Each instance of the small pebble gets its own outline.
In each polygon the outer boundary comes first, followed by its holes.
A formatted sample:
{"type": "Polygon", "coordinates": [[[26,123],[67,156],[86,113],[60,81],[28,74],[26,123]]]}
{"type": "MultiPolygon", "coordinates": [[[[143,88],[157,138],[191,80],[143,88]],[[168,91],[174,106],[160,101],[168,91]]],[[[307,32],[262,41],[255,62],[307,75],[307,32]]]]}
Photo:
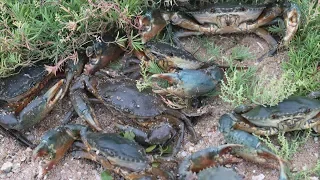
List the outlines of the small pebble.
{"type": "Polygon", "coordinates": [[[14,173],[10,172],[7,174],[7,177],[11,177],[13,174],[14,173]]]}
{"type": "Polygon", "coordinates": [[[20,163],[17,163],[13,164],[12,172],[16,173],[20,171],[20,165],[21,167],[20,163]]]}
{"type": "Polygon", "coordinates": [[[179,154],[183,157],[186,157],[187,155],[188,154],[184,151],[183,151],[179,154]]]}
{"type": "Polygon", "coordinates": [[[190,146],[189,149],[189,151],[193,152],[194,151],[194,147],[192,146],[190,146]]]}
{"type": "Polygon", "coordinates": [[[12,162],[6,162],[2,165],[1,170],[3,172],[8,173],[12,170],[13,164],[12,162]]]}
{"type": "Polygon", "coordinates": [[[315,177],[311,177],[308,179],[313,180],[319,180],[319,178],[314,176],[315,177]]]}
{"type": "Polygon", "coordinates": [[[256,176],[252,176],[252,180],[262,180],[266,177],[262,174],[260,174],[256,176]]]}
{"type": "Polygon", "coordinates": [[[314,137],[314,142],[317,143],[318,143],[318,137],[314,137]]]}

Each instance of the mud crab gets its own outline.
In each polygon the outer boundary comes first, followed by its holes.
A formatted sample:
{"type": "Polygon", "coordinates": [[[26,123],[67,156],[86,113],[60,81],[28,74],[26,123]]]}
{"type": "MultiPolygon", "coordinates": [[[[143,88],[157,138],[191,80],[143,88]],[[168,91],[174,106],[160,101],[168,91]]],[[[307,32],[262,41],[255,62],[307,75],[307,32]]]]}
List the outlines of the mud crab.
{"type": "MultiPolygon", "coordinates": [[[[215,147],[210,147],[199,151],[194,153],[187,157],[180,163],[178,173],[179,171],[179,179],[184,180],[193,180],[198,179],[200,180],[213,179],[213,177],[217,177],[217,179],[229,179],[234,180],[243,179],[242,177],[232,170],[227,168],[221,167],[220,166],[233,163],[237,163],[241,161],[241,159],[235,157],[228,153],[235,149],[241,149],[245,146],[238,144],[228,144],[215,147]]],[[[284,172],[285,167],[281,159],[275,155],[267,151],[263,153],[268,156],[278,160],[280,164],[281,173],[279,179],[283,180],[288,178],[284,172]]]]}
{"type": "MultiPolygon", "coordinates": [[[[91,106],[87,96],[84,91],[86,89],[92,94],[112,112],[116,116],[120,117],[126,125],[131,123],[151,129],[160,130],[161,132],[172,133],[171,129],[167,131],[162,131],[166,127],[171,127],[171,125],[158,127],[162,122],[171,124],[179,129],[179,139],[173,154],[176,154],[181,144],[184,133],[184,127],[187,126],[194,140],[197,139],[196,134],[189,119],[182,113],[176,110],[173,110],[165,107],[160,98],[153,94],[145,91],[141,92],[137,89],[135,81],[133,80],[121,77],[111,78],[105,74],[97,73],[93,76],[83,74],[71,88],[70,93],[71,101],[78,115],[84,119],[95,129],[99,131],[102,130],[91,106]]],[[[173,135],[167,135],[168,141],[173,135]]]]}
{"type": "Polygon", "coordinates": [[[0,89],[1,98],[0,117],[0,126],[3,131],[5,131],[16,138],[25,145],[33,147],[33,144],[23,136],[20,132],[29,128],[33,126],[42,120],[51,111],[55,104],[62,95],[62,90],[63,80],[61,80],[52,87],[43,95],[36,98],[35,97],[39,92],[47,83],[52,76],[50,73],[49,76],[42,65],[38,65],[40,66],[35,66],[24,68],[17,74],[0,80],[1,84],[0,89]]]}
{"type": "Polygon", "coordinates": [[[111,133],[92,132],[88,127],[81,125],[75,124],[58,127],[48,132],[43,136],[41,142],[33,152],[34,158],[50,155],[51,159],[43,169],[41,175],[44,175],[56,165],[76,139],[81,139],[82,143],[75,145],[83,150],[77,150],[73,152],[73,156],[77,158],[86,158],[97,162],[107,169],[118,173],[115,167],[120,167],[120,174],[127,179],[149,178],[153,176],[160,176],[164,179],[170,179],[169,175],[159,169],[151,168],[144,148],[135,142],[125,138],[117,134],[111,133]],[[137,172],[143,172],[140,174],[137,172]]]}
{"type": "Polygon", "coordinates": [[[253,32],[265,40],[269,44],[270,48],[269,52],[267,54],[270,56],[274,54],[278,46],[277,41],[264,29],[261,27],[273,24],[283,19],[284,19],[286,28],[286,34],[283,40],[285,45],[289,44],[297,30],[300,22],[300,12],[299,8],[296,4],[287,2],[289,3],[278,4],[250,5],[230,5],[224,4],[218,5],[214,4],[201,10],[183,13],[181,12],[160,12],[158,9],[146,14],[144,18],[142,18],[141,23],[146,29],[141,34],[143,42],[147,42],[165,27],[169,23],[180,27],[188,31],[181,31],[176,33],[174,37],[175,40],[178,45],[180,44],[178,38],[192,35],[211,34],[219,34],[236,33],[253,32]]]}
{"type": "Polygon", "coordinates": [[[222,129],[232,128],[241,130],[259,135],[272,135],[276,134],[280,132],[284,132],[314,128],[316,131],[319,130],[320,122],[320,100],[299,96],[293,96],[286,99],[275,106],[264,106],[260,105],[254,108],[246,106],[243,106],[236,108],[234,113],[225,114],[221,117],[220,121],[230,121],[227,123],[223,123],[222,126],[227,126],[222,129]]]}

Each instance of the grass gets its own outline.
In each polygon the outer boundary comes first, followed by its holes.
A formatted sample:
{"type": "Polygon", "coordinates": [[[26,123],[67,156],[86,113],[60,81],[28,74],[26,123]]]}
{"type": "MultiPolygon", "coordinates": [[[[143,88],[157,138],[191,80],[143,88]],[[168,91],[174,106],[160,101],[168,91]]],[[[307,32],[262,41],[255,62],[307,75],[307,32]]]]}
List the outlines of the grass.
{"type": "Polygon", "coordinates": [[[129,40],[127,49],[135,48],[140,49],[141,45],[139,42],[139,38],[135,35],[138,27],[135,17],[142,13],[142,8],[147,6],[144,1],[128,0],[104,1],[95,1],[95,2],[83,0],[57,1],[38,1],[34,0],[18,1],[9,0],[7,1],[0,1],[0,38],[1,42],[0,49],[0,56],[1,60],[0,69],[0,77],[10,75],[17,66],[24,66],[38,61],[49,60],[56,64],[58,61],[65,60],[84,44],[98,34],[102,32],[106,32],[113,28],[117,28],[121,35],[126,37],[129,40]]]}

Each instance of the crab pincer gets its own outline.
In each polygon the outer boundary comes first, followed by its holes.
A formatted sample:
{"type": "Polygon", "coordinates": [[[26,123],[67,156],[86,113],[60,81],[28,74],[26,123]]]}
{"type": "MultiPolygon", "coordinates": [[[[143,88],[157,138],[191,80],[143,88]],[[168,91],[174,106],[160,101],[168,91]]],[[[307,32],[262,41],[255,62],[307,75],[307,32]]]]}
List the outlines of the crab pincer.
{"type": "Polygon", "coordinates": [[[8,109],[0,109],[0,125],[9,132],[9,134],[17,138],[21,142],[29,146],[32,144],[25,138],[24,139],[23,135],[19,132],[30,128],[35,125],[45,118],[47,114],[51,111],[56,103],[60,98],[62,94],[61,86],[63,85],[64,80],[60,80],[43,95],[36,98],[32,101],[20,112],[18,116],[16,116],[15,112],[8,109]]]}
{"type": "Polygon", "coordinates": [[[232,163],[236,163],[241,162],[241,161],[242,160],[227,154],[232,150],[230,149],[232,149],[236,147],[243,147],[243,145],[235,144],[225,144],[227,145],[223,145],[216,147],[211,147],[198,151],[187,157],[180,163],[178,173],[179,171],[179,179],[191,179],[194,175],[194,173],[197,173],[207,168],[219,166],[232,163]]]}
{"type": "Polygon", "coordinates": [[[41,139],[41,141],[39,145],[34,149],[33,154],[34,159],[48,155],[50,156],[50,160],[45,166],[40,174],[40,176],[44,176],[46,174],[56,165],[69,149],[72,145],[75,140],[80,138],[80,130],[86,126],[78,125],[67,125],[65,126],[58,127],[47,132],[46,133],[41,139]]]}
{"type": "Polygon", "coordinates": [[[220,68],[216,67],[210,67],[206,69],[198,70],[193,70],[189,69],[181,70],[177,72],[171,73],[155,74],[150,77],[154,78],[158,78],[166,80],[173,85],[166,88],[153,88],[153,92],[161,94],[173,94],[177,96],[187,98],[200,96],[205,94],[215,89],[218,83],[222,80],[223,76],[223,72],[220,68]]]}

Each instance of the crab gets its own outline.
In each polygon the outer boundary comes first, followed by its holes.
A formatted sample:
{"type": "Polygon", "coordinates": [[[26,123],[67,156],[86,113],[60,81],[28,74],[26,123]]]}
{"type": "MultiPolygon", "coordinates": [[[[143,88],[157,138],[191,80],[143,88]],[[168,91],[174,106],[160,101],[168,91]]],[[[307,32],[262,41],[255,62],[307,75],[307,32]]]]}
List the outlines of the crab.
{"type": "Polygon", "coordinates": [[[39,91],[44,88],[48,81],[53,77],[50,73],[49,76],[42,65],[23,68],[18,74],[0,80],[1,84],[0,89],[1,98],[0,117],[0,125],[1,129],[10,135],[18,139],[18,141],[27,146],[33,147],[33,144],[26,138],[21,134],[21,132],[33,126],[45,118],[45,117],[52,109],[57,101],[58,101],[62,94],[62,90],[63,80],[60,80],[43,95],[35,98],[39,91]]]}
{"type": "MultiPolygon", "coordinates": [[[[213,179],[213,177],[217,177],[217,179],[224,179],[228,178],[239,179],[243,179],[242,177],[232,170],[227,168],[221,167],[221,166],[229,164],[241,162],[241,159],[237,158],[230,154],[231,151],[237,152],[241,149],[245,148],[245,146],[241,144],[226,144],[216,147],[209,147],[196,152],[187,157],[180,163],[178,171],[179,175],[179,179],[184,180],[193,180],[197,179],[202,180],[209,179],[213,179]],[[237,151],[234,150],[237,149],[237,151]]],[[[279,161],[280,167],[280,179],[288,179],[284,171],[285,165],[279,157],[268,151],[262,152],[269,157],[273,158],[279,161]]]]}
{"type": "Polygon", "coordinates": [[[141,34],[142,42],[146,42],[156,35],[169,23],[183,28],[185,31],[178,32],[174,35],[174,39],[177,44],[181,46],[180,43],[179,38],[193,35],[212,34],[221,34],[238,33],[251,32],[256,34],[265,40],[269,44],[270,48],[269,52],[265,55],[273,55],[277,49],[279,43],[262,27],[282,21],[281,16],[284,19],[286,28],[286,34],[283,39],[284,45],[288,45],[293,38],[298,28],[300,21],[300,12],[299,8],[296,4],[287,2],[289,3],[278,4],[250,5],[236,5],[224,4],[218,5],[214,4],[202,9],[198,11],[186,12],[187,13],[177,12],[161,12],[158,10],[148,13],[141,20],[141,24],[146,28],[141,34]]]}
{"type": "Polygon", "coordinates": [[[280,132],[286,132],[314,128],[316,131],[320,129],[320,102],[319,100],[301,96],[292,96],[280,102],[277,106],[264,106],[260,105],[253,108],[248,106],[241,106],[235,109],[234,113],[229,113],[221,117],[221,121],[230,121],[223,124],[224,129],[229,128],[237,129],[256,134],[257,135],[263,135],[268,136],[277,134],[280,132]]]}
{"type": "Polygon", "coordinates": [[[110,35],[106,34],[96,39],[92,46],[88,46],[86,49],[86,54],[88,58],[89,56],[89,63],[85,65],[85,66],[84,70],[86,74],[93,74],[99,70],[100,69],[105,67],[111,62],[118,59],[124,51],[119,45],[115,43],[115,39],[110,35]]]}
{"type": "Polygon", "coordinates": [[[124,124],[131,124],[145,127],[148,129],[154,128],[157,132],[160,127],[162,133],[163,132],[169,133],[168,135],[164,135],[168,139],[161,139],[161,142],[168,140],[173,136],[171,130],[166,131],[162,131],[164,128],[173,126],[179,128],[179,139],[172,154],[175,155],[180,147],[183,138],[185,125],[186,125],[195,141],[197,139],[196,134],[190,121],[182,112],[165,107],[160,98],[152,93],[144,91],[140,92],[137,88],[134,80],[122,77],[110,78],[105,74],[96,72],[95,76],[84,74],[78,78],[76,82],[70,90],[70,95],[73,106],[78,115],[84,119],[96,130],[101,131],[102,129],[91,106],[87,96],[84,90],[86,89],[97,98],[99,102],[103,103],[115,116],[120,118],[124,124]],[[161,123],[170,124],[167,126],[160,126],[161,123]]]}
{"type": "Polygon", "coordinates": [[[120,174],[127,179],[135,179],[156,176],[160,176],[164,179],[170,179],[169,175],[159,169],[153,168],[148,164],[150,163],[144,148],[135,142],[114,133],[93,132],[88,127],[77,124],[63,126],[61,126],[47,132],[42,138],[40,143],[33,152],[34,158],[50,155],[51,159],[43,168],[40,176],[47,174],[59,161],[71,147],[75,140],[81,139],[83,143],[78,143],[75,145],[82,150],[73,151],[73,156],[76,158],[84,158],[92,160],[101,164],[104,168],[120,174]]]}
{"type": "Polygon", "coordinates": [[[181,70],[173,73],[169,73],[155,74],[150,77],[154,78],[158,78],[167,80],[170,84],[174,84],[166,88],[159,88],[153,87],[153,92],[160,94],[172,94],[182,98],[190,98],[200,96],[210,92],[214,90],[219,82],[223,79],[223,71],[219,67],[215,66],[211,66],[211,67],[203,69],[194,70],[190,69],[181,70]]]}
{"type": "Polygon", "coordinates": [[[187,69],[198,69],[206,65],[205,63],[198,60],[190,53],[181,48],[173,46],[167,43],[150,41],[144,44],[144,51],[134,51],[135,58],[127,58],[123,72],[126,75],[130,77],[136,77],[141,74],[136,74],[141,71],[140,66],[143,61],[148,67],[150,61],[156,63],[163,71],[168,72],[172,72],[176,70],[187,69]],[[128,74],[132,72],[134,74],[128,74]],[[140,65],[133,65],[138,64],[140,65]]]}

